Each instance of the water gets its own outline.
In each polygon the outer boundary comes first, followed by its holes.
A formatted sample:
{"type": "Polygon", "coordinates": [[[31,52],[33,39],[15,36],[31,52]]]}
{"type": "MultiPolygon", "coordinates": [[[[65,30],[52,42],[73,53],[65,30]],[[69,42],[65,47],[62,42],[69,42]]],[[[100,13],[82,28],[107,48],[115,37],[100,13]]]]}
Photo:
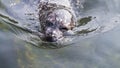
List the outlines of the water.
{"type": "MultiPolygon", "coordinates": [[[[79,17],[85,17],[89,16],[96,17],[95,20],[92,20],[91,23],[96,21],[101,26],[103,25],[105,28],[102,29],[100,33],[96,35],[97,34],[92,33],[89,35],[88,36],[86,35],[78,38],[77,41],[74,41],[75,43],[69,46],[63,48],[57,49],[44,49],[40,47],[36,47],[33,45],[37,44],[40,39],[35,36],[25,29],[24,29],[17,27],[18,26],[13,24],[21,22],[26,22],[27,20],[23,18],[23,20],[19,19],[23,17],[24,17],[24,14],[21,13],[21,17],[20,16],[19,18],[20,14],[14,15],[12,15],[14,10],[12,10],[10,9],[10,5],[16,3],[20,3],[20,5],[17,7],[21,8],[22,7],[20,2],[19,0],[0,0],[0,14],[3,14],[1,15],[0,16],[0,68],[114,68],[119,68],[120,66],[120,44],[119,32],[120,34],[119,16],[120,10],[119,12],[120,2],[119,0],[85,0],[85,3],[83,3],[83,7],[79,9],[81,9],[78,14],[82,15],[79,17]],[[30,37],[36,38],[34,39],[29,38],[30,37]],[[30,42],[28,42],[24,41],[26,40],[30,42]],[[17,37],[20,36],[21,38],[17,37]],[[116,23],[114,22],[117,21],[116,23]],[[7,7],[7,11],[6,9],[7,7]]],[[[80,27],[81,29],[83,28],[90,27],[89,23],[88,25],[84,27],[80,27]]],[[[24,0],[32,4],[32,0],[24,0]]],[[[21,26],[24,24],[20,23],[22,24],[17,24],[24,28],[27,26],[21,26]]],[[[77,10],[78,10],[78,8],[74,9],[77,10]]],[[[27,8],[31,9],[28,7],[27,7],[27,8]]],[[[91,29],[93,27],[92,25],[91,29]]],[[[24,11],[26,10],[21,10],[24,11]]],[[[34,22],[37,20],[33,21],[34,22]]]]}

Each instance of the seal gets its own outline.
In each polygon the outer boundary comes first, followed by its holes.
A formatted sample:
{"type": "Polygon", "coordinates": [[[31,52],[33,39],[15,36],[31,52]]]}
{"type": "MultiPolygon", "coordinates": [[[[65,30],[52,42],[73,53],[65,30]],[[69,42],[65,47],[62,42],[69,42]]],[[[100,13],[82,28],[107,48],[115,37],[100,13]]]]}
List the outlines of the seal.
{"type": "Polygon", "coordinates": [[[76,23],[75,18],[75,16],[72,10],[73,9],[65,6],[66,5],[55,4],[57,3],[44,2],[40,2],[39,9],[39,18],[41,27],[41,31],[44,35],[44,36],[43,40],[49,42],[55,42],[61,40],[63,39],[61,38],[64,38],[68,31],[73,29],[74,28],[76,23]]]}

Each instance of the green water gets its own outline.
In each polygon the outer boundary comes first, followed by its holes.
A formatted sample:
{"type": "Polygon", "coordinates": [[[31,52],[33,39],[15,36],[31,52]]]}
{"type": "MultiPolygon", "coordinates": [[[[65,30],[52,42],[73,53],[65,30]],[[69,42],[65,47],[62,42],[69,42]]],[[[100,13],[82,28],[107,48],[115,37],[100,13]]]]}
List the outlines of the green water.
{"type": "MultiPolygon", "coordinates": [[[[22,37],[29,36],[30,32],[27,32],[23,29],[15,27],[17,26],[13,26],[9,23],[14,23],[18,22],[18,19],[13,17],[10,13],[10,16],[6,9],[8,5],[9,2],[15,2],[13,1],[19,2],[19,0],[0,0],[0,14],[3,14],[1,15],[0,16],[0,68],[119,68],[120,66],[120,35],[119,37],[120,31],[120,25],[118,25],[108,31],[95,35],[91,36],[86,38],[80,39],[82,37],[77,37],[79,38],[75,40],[76,43],[66,47],[58,49],[44,49],[39,47],[35,47],[34,45],[19,38],[18,38],[16,33],[20,32],[19,36],[23,34],[20,33],[25,33],[26,35],[22,37]],[[20,31],[15,31],[18,30],[20,31]],[[5,6],[6,4],[6,8],[5,6]]],[[[103,18],[102,17],[107,19],[104,20],[107,20],[108,18],[112,19],[111,18],[106,16],[113,16],[114,18],[114,14],[119,14],[120,1],[116,0],[105,0],[107,1],[99,0],[86,0],[85,5],[84,3],[85,8],[82,10],[81,11],[82,14],[81,15],[85,16],[95,14],[94,16],[102,18],[101,19],[100,23],[105,23],[103,18]],[[107,5],[106,9],[101,7],[105,6],[107,5]],[[102,12],[106,14],[106,15],[102,15],[102,13],[102,12]],[[98,11],[101,12],[100,14],[97,13],[98,11]],[[111,5],[114,4],[113,6],[111,5]],[[105,13],[107,12],[108,14],[105,13]],[[96,10],[95,8],[96,6],[96,10]]],[[[99,22],[99,20],[95,20],[98,22],[99,22]]],[[[108,28],[104,29],[107,30],[107,29],[108,28]]],[[[24,0],[27,1],[29,0],[24,0]]]]}

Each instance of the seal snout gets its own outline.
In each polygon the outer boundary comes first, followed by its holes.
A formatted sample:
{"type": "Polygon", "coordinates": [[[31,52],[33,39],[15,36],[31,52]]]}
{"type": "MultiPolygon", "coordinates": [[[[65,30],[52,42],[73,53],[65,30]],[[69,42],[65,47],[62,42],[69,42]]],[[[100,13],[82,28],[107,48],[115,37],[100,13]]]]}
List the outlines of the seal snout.
{"type": "Polygon", "coordinates": [[[63,33],[57,28],[49,27],[47,27],[45,31],[45,37],[46,41],[53,42],[54,42],[63,37],[63,33]]]}

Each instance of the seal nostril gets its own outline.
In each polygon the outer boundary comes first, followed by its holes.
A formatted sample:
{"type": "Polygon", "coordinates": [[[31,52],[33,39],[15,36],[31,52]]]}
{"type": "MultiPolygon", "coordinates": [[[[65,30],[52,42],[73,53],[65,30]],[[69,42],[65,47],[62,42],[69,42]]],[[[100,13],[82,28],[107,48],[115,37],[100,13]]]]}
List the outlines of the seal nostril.
{"type": "Polygon", "coordinates": [[[45,35],[47,36],[52,36],[52,32],[50,32],[45,35]]]}

